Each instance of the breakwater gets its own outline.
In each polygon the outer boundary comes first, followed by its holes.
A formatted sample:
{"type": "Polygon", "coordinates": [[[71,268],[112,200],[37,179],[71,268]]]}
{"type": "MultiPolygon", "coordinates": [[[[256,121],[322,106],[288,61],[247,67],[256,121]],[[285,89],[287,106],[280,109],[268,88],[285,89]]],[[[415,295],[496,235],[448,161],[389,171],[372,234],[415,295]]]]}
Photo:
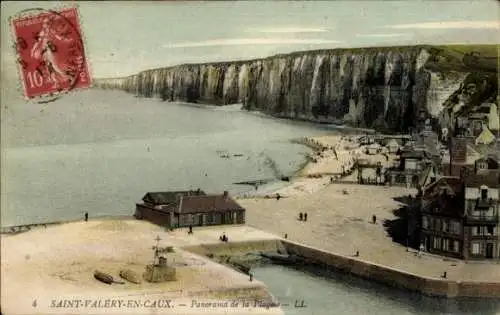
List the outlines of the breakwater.
{"type": "Polygon", "coordinates": [[[273,240],[212,244],[184,247],[183,249],[205,256],[210,257],[222,263],[232,264],[238,268],[242,265],[251,268],[254,264],[259,265],[259,259],[245,258],[250,253],[266,252],[287,253],[296,259],[303,260],[301,264],[314,265],[329,268],[338,272],[351,274],[369,280],[384,284],[392,287],[420,293],[424,295],[447,298],[500,298],[500,283],[496,282],[470,281],[460,281],[416,275],[400,270],[366,261],[353,257],[349,257],[325,251],[285,239],[273,240]]]}
{"type": "Polygon", "coordinates": [[[500,298],[500,283],[496,282],[464,281],[458,281],[436,278],[419,276],[400,270],[393,269],[389,266],[383,266],[367,261],[360,260],[355,257],[348,257],[321,250],[298,243],[287,241],[282,241],[283,246],[285,247],[288,253],[304,258],[307,262],[329,267],[339,271],[349,273],[367,279],[388,285],[394,287],[421,293],[425,295],[451,298],[468,297],[495,298],[500,298]]]}
{"type": "Polygon", "coordinates": [[[442,116],[444,103],[456,102],[449,98],[459,92],[469,72],[463,65],[444,70],[440,68],[437,57],[457,59],[457,66],[461,63],[460,54],[444,55],[441,50],[426,46],[407,46],[401,47],[341,49],[299,52],[246,61],[224,62],[200,64],[189,64],[143,71],[135,75],[122,78],[96,79],[95,86],[106,89],[119,89],[145,97],[156,97],[164,100],[225,105],[226,104],[242,103],[245,110],[257,110],[278,117],[333,123],[345,123],[359,127],[391,131],[406,131],[415,126],[423,113],[453,128],[453,124],[442,116]]]}

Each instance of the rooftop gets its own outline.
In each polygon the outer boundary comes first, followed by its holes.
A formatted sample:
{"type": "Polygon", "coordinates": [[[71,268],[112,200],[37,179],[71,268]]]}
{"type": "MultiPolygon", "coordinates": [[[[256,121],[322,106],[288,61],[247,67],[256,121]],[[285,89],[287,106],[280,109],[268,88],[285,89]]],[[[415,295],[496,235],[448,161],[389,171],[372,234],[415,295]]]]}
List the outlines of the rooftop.
{"type": "Polygon", "coordinates": [[[229,196],[219,195],[208,195],[204,196],[186,196],[182,198],[181,208],[175,211],[181,213],[203,213],[219,211],[244,211],[245,209],[239,205],[236,201],[229,196]]]}
{"type": "Polygon", "coordinates": [[[489,187],[490,188],[499,188],[500,186],[500,177],[498,171],[492,171],[494,172],[489,172],[483,175],[484,174],[468,174],[464,179],[466,187],[470,187],[479,188],[483,185],[485,185],[489,187]]]}
{"type": "Polygon", "coordinates": [[[442,176],[434,182],[426,186],[425,189],[424,197],[430,197],[436,194],[435,188],[439,187],[448,188],[449,188],[449,192],[455,195],[462,191],[463,186],[461,178],[457,176],[442,176]]]}
{"type": "Polygon", "coordinates": [[[162,192],[148,192],[142,199],[144,202],[153,204],[154,205],[165,205],[169,204],[176,203],[178,196],[204,196],[207,194],[203,190],[197,189],[199,190],[178,191],[162,192]]]}
{"type": "Polygon", "coordinates": [[[217,211],[230,211],[228,210],[240,211],[245,210],[238,203],[225,192],[224,194],[213,194],[207,195],[203,190],[191,190],[187,191],[157,192],[148,192],[143,198],[144,202],[154,205],[157,210],[166,211],[162,206],[173,205],[176,213],[205,213],[217,211]]]}

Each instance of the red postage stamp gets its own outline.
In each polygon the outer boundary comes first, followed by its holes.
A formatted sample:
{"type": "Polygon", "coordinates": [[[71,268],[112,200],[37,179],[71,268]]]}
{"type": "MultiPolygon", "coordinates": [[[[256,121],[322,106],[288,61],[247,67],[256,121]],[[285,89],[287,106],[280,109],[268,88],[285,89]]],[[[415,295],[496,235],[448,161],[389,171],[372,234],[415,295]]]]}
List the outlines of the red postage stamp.
{"type": "Polygon", "coordinates": [[[91,81],[88,66],[86,62],[84,46],[82,39],[77,8],[69,8],[58,11],[48,11],[37,9],[31,14],[11,19],[13,33],[16,41],[17,59],[19,63],[21,79],[24,87],[24,94],[28,98],[59,95],[70,90],[90,87],[91,81]]]}

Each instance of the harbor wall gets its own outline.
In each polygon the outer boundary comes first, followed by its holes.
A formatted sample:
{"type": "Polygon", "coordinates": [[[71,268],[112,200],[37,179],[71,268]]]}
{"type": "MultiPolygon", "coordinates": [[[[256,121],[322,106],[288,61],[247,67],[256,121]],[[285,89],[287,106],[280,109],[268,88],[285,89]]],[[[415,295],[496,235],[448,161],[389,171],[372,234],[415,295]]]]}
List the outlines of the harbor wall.
{"type": "Polygon", "coordinates": [[[272,240],[259,240],[243,242],[223,242],[215,244],[205,244],[193,246],[182,247],[182,249],[197,254],[201,255],[206,256],[210,254],[219,255],[225,255],[232,256],[243,255],[247,253],[266,252],[277,252],[278,250],[285,251],[285,248],[279,239],[272,240]]]}
{"type": "Polygon", "coordinates": [[[425,295],[453,298],[462,297],[500,298],[500,283],[491,282],[491,283],[475,281],[457,281],[438,278],[425,277],[412,274],[406,272],[359,259],[356,257],[351,257],[340,255],[310,247],[303,244],[287,241],[282,241],[283,245],[289,254],[293,254],[306,259],[306,261],[320,265],[327,266],[339,271],[348,273],[394,287],[421,293],[425,295]]]}

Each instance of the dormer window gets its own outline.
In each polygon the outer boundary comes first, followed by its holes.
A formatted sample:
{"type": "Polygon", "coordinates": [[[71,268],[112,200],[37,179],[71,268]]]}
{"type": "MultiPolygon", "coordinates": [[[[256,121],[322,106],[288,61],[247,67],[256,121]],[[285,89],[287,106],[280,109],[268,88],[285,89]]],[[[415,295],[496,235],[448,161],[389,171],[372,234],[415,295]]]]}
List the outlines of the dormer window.
{"type": "Polygon", "coordinates": [[[487,170],[488,168],[488,164],[485,162],[478,162],[478,169],[483,170],[487,170]]]}

